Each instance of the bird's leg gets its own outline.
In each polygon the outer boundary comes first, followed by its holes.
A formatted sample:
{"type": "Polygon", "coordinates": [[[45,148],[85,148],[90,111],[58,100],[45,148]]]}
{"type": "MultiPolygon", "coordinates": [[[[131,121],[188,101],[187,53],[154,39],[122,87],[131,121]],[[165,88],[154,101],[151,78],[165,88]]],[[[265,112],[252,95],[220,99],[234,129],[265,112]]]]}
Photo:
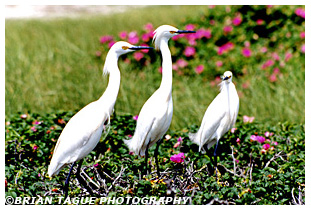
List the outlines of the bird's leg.
{"type": "Polygon", "coordinates": [[[213,153],[214,157],[214,164],[215,168],[216,178],[217,180],[217,150],[219,142],[219,141],[218,139],[215,147],[214,154],[213,153]]]}
{"type": "Polygon", "coordinates": [[[75,164],[75,163],[74,161],[69,171],[69,173],[65,181],[64,190],[63,188],[65,195],[65,199],[66,199],[68,195],[68,191],[70,176],[72,171],[75,164]]]}
{"type": "Polygon", "coordinates": [[[163,139],[160,139],[156,144],[155,155],[154,153],[155,159],[157,170],[158,179],[160,177],[160,173],[158,161],[158,153],[159,147],[163,139]]]}
{"type": "Polygon", "coordinates": [[[87,183],[82,177],[80,173],[81,168],[83,160],[84,159],[81,159],[78,164],[76,175],[76,176],[78,180],[81,184],[81,186],[82,184],[84,188],[85,187],[90,194],[93,195],[93,191],[92,190],[87,183]]]}
{"type": "Polygon", "coordinates": [[[148,153],[149,145],[151,140],[150,139],[146,147],[145,154],[145,166],[146,164],[145,175],[149,174],[148,173],[148,153]]]}

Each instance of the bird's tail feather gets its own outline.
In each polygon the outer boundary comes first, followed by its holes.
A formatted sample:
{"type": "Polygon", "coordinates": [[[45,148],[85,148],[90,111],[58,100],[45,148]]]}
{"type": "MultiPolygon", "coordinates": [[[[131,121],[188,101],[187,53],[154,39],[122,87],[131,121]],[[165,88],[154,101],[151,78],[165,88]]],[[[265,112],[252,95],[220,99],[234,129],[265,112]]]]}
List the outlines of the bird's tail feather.
{"type": "Polygon", "coordinates": [[[203,147],[203,144],[202,146],[199,138],[198,133],[189,133],[189,137],[191,141],[199,146],[199,152],[205,153],[205,151],[203,147]]]}

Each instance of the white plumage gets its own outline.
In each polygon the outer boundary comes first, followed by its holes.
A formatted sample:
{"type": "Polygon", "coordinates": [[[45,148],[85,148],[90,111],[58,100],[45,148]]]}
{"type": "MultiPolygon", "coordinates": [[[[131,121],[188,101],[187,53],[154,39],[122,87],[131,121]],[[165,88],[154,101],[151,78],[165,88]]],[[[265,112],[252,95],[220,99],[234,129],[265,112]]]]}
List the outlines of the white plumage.
{"type": "Polygon", "coordinates": [[[220,85],[220,92],[217,96],[212,102],[207,109],[205,113],[200,127],[197,133],[193,134],[189,134],[190,140],[199,145],[199,151],[204,151],[203,145],[207,144],[208,149],[214,145],[228,130],[232,128],[236,121],[238,113],[239,107],[239,98],[235,86],[232,82],[232,74],[230,71],[226,71],[222,78],[223,80],[220,85]]]}
{"type": "Polygon", "coordinates": [[[120,55],[140,49],[149,49],[149,47],[134,46],[126,42],[121,41],[114,44],[109,51],[107,55],[104,67],[104,74],[110,73],[108,85],[105,92],[98,100],[91,103],[84,107],[69,120],[62,132],[56,144],[50,164],[48,169],[48,173],[50,177],[57,175],[62,168],[83,158],[89,154],[97,145],[101,137],[105,122],[110,123],[110,115],[112,114],[119,90],[120,82],[120,72],[117,63],[120,55]]]}
{"type": "MultiPolygon", "coordinates": [[[[173,112],[172,87],[172,65],[171,54],[168,46],[168,42],[170,38],[181,33],[194,33],[194,31],[183,31],[171,26],[167,25],[162,25],[155,30],[153,39],[155,46],[155,48],[160,50],[162,55],[162,79],[160,87],[155,91],[153,95],[149,98],[143,106],[139,114],[136,127],[135,132],[131,140],[125,140],[126,145],[128,146],[130,150],[141,156],[146,155],[147,159],[148,149],[149,148],[162,138],[167,131],[171,123],[173,112]]],[[[157,155],[156,157],[156,163],[157,161],[157,155]]]]}

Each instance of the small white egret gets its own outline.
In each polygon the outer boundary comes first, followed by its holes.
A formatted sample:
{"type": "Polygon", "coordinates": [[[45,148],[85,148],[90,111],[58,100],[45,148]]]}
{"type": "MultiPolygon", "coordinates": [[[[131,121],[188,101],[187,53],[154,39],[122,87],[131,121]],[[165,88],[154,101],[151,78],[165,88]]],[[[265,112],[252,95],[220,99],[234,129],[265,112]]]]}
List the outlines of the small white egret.
{"type": "Polygon", "coordinates": [[[168,46],[168,42],[170,38],[181,33],[195,33],[195,31],[178,30],[177,28],[167,25],[162,25],[155,30],[153,40],[156,49],[161,51],[162,57],[162,78],[161,85],[147,101],[143,106],[139,114],[134,135],[130,140],[124,140],[130,150],[141,156],[145,155],[146,172],[148,169],[148,149],[157,142],[155,153],[158,177],[159,176],[158,155],[158,149],[160,144],[160,140],[167,131],[171,123],[173,112],[172,89],[172,63],[171,54],[168,46]]]}
{"type": "Polygon", "coordinates": [[[208,149],[216,143],[215,150],[214,149],[215,167],[217,171],[217,149],[220,139],[228,130],[232,128],[236,121],[239,109],[239,98],[235,86],[232,82],[232,72],[226,71],[222,77],[222,81],[220,84],[220,92],[217,96],[212,102],[207,109],[204,116],[200,127],[197,133],[193,134],[189,134],[190,140],[199,145],[199,151],[204,150],[203,146],[206,145],[208,149]]]}
{"type": "MultiPolygon", "coordinates": [[[[68,194],[69,178],[75,162],[81,160],[91,152],[95,148],[99,141],[103,131],[105,123],[110,124],[110,115],[111,115],[118,95],[120,83],[120,72],[118,66],[118,58],[122,55],[136,50],[145,49],[154,49],[150,47],[140,46],[134,46],[126,42],[121,41],[114,44],[108,52],[103,70],[104,74],[110,74],[109,78],[109,82],[105,92],[103,94],[97,101],[92,102],[83,108],[70,119],[63,130],[56,144],[50,164],[48,169],[48,173],[50,177],[58,174],[62,168],[69,164],[72,164],[68,176],[66,180],[64,189],[66,198],[68,194]]],[[[82,161],[80,163],[77,170],[77,176],[80,176],[79,173],[82,161]]]]}

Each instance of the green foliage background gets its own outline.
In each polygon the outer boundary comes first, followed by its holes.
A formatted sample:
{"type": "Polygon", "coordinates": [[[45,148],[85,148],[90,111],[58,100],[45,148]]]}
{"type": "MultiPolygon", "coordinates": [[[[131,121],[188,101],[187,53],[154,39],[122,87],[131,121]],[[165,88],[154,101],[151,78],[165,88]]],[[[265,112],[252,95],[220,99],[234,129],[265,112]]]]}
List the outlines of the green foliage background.
{"type": "MultiPolygon", "coordinates": [[[[133,116],[138,114],[143,104],[158,87],[162,78],[157,69],[161,66],[160,55],[154,52],[145,55],[143,61],[148,61],[147,65],[143,62],[135,60],[131,54],[122,57],[119,65],[122,76],[121,87],[111,124],[111,128],[106,138],[102,138],[95,150],[84,159],[82,170],[91,178],[90,185],[98,196],[136,197],[187,196],[192,198],[192,204],[303,204],[305,200],[305,164],[304,87],[305,57],[300,48],[305,44],[301,34],[304,30],[305,20],[295,14],[295,10],[304,6],[217,6],[213,8],[206,6],[160,6],[136,9],[120,14],[73,19],[66,18],[47,20],[6,20],[5,94],[6,98],[5,159],[6,196],[57,197],[63,195],[62,186],[68,171],[67,167],[54,179],[47,178],[47,170],[54,147],[62,129],[71,116],[88,103],[100,97],[107,85],[107,79],[101,78],[104,59],[109,48],[98,41],[101,36],[112,35],[117,42],[119,31],[136,31],[141,36],[144,32],[143,26],[148,23],[152,23],[154,27],[164,24],[172,24],[183,30],[189,23],[198,28],[211,29],[212,35],[210,39],[197,40],[196,53],[193,57],[189,58],[184,55],[184,50],[190,43],[184,38],[169,42],[174,64],[179,57],[187,61],[188,65],[178,73],[174,71],[173,97],[174,103],[174,114],[172,124],[167,137],[160,146],[161,177],[157,177],[155,173],[153,153],[154,147],[150,149],[152,173],[142,178],[143,159],[129,153],[122,140],[133,134],[136,123],[133,116]],[[217,181],[211,159],[213,148],[203,154],[198,153],[198,147],[190,142],[187,133],[196,131],[208,105],[218,93],[218,87],[210,83],[227,70],[234,72],[234,80],[240,95],[240,110],[235,133],[228,132],[220,142],[218,164],[219,176],[217,181]],[[232,24],[232,19],[238,14],[242,15],[242,22],[228,34],[224,34],[223,27],[232,24]],[[274,133],[262,144],[249,139],[253,135],[264,135],[267,130],[274,133]],[[221,55],[217,54],[218,47],[228,42],[234,43],[234,49],[221,55]],[[180,152],[185,153],[185,161],[180,164],[173,163],[169,158],[180,152]],[[247,58],[241,52],[248,42],[252,56],[247,58]],[[254,123],[243,123],[243,115],[255,116],[254,123]],[[262,70],[262,65],[269,59],[274,59],[274,65],[262,70]],[[279,69],[277,80],[273,82],[269,79],[275,68],[279,69]],[[204,73],[196,74],[194,70],[199,65],[204,65],[204,73]],[[272,141],[278,143],[263,153],[263,144],[272,145],[272,141]],[[181,146],[173,147],[180,136],[183,140],[181,146]],[[264,20],[262,26],[256,23],[259,18],[264,20]],[[217,61],[223,61],[221,68],[216,66],[217,61]],[[96,56],[96,51],[101,51],[101,57],[96,56]],[[291,54],[291,58],[286,61],[286,54],[291,54]],[[264,46],[267,50],[266,54],[261,51],[264,46]],[[129,59],[130,64],[125,64],[125,59],[129,59]],[[280,59],[273,58],[276,53],[280,59]]],[[[73,175],[70,187],[70,197],[89,195],[73,175]]]]}

